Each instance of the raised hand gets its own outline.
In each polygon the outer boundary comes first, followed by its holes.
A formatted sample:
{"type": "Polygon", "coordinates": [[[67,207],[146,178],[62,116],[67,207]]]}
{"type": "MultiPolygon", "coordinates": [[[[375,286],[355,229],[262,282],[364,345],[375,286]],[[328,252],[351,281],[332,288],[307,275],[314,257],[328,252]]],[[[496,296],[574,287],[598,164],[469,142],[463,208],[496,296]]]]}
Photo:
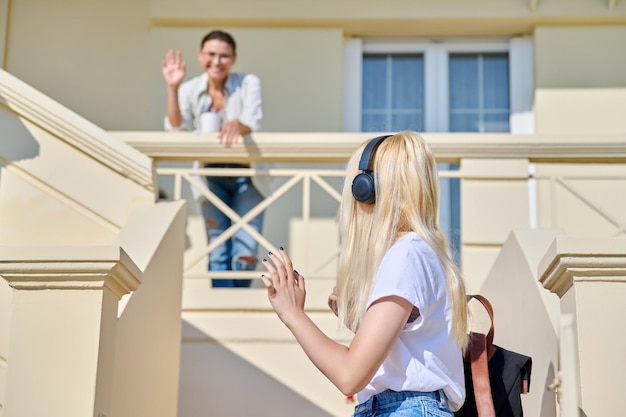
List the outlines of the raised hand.
{"type": "Polygon", "coordinates": [[[269,272],[271,279],[262,274],[262,279],[268,291],[268,297],[271,304],[281,320],[287,324],[290,318],[304,311],[304,307],[306,294],[304,278],[294,270],[291,260],[285,251],[281,248],[280,253],[280,257],[270,252],[268,255],[269,259],[264,259],[263,264],[269,272]]]}
{"type": "Polygon", "coordinates": [[[186,64],[182,59],[182,55],[180,51],[174,52],[171,48],[166,54],[165,58],[162,62],[161,65],[163,76],[168,87],[178,87],[182,82],[185,76],[186,68],[186,64]]]}

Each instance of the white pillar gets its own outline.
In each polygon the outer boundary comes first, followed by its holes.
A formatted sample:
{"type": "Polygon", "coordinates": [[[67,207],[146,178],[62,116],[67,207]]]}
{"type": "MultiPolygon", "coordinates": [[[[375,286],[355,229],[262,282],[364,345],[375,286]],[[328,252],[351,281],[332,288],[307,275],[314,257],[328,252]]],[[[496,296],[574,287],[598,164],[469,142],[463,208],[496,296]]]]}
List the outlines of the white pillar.
{"type": "MultiPolygon", "coordinates": [[[[540,281],[543,286],[560,297],[562,314],[572,314],[576,337],[572,348],[576,350],[561,360],[561,367],[571,362],[571,358],[578,356],[577,369],[560,370],[561,375],[571,375],[561,380],[563,393],[578,390],[580,404],[561,404],[562,411],[578,406],[586,416],[615,415],[621,414],[607,398],[621,398],[623,387],[619,382],[626,372],[626,362],[623,356],[626,349],[626,333],[623,319],[626,315],[626,238],[577,238],[565,236],[558,236],[539,265],[540,281]],[[579,380],[577,387],[565,386],[577,370],[579,380]]],[[[565,400],[574,396],[569,395],[559,398],[565,400]]]]}
{"type": "Polygon", "coordinates": [[[141,272],[124,251],[118,247],[2,247],[0,251],[0,274],[13,289],[6,380],[4,415],[14,417],[30,417],[38,415],[62,416],[66,417],[105,416],[109,413],[118,303],[121,296],[136,289],[140,282],[141,272]]]}

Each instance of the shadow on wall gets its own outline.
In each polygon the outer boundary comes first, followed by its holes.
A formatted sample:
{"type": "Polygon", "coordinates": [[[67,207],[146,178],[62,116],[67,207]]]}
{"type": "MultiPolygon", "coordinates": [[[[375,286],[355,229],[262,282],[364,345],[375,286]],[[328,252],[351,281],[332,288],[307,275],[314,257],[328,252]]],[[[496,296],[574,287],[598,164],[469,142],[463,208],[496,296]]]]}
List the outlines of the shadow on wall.
{"type": "MultiPolygon", "coordinates": [[[[2,126],[2,131],[0,135],[0,179],[2,176],[2,172],[6,165],[7,161],[15,162],[22,160],[33,159],[39,155],[39,144],[33,137],[26,127],[14,113],[0,107],[0,126],[2,126]]],[[[2,182],[0,180],[0,187],[2,182]]]]}
{"type": "Polygon", "coordinates": [[[36,141],[26,125],[11,111],[0,107],[0,126],[2,126],[2,134],[0,134],[0,157],[7,160],[15,162],[21,160],[34,158],[39,155],[39,143],[36,141]]]}
{"type": "Polygon", "coordinates": [[[319,408],[291,389],[238,356],[192,325],[183,320],[182,333],[187,336],[182,342],[180,371],[178,417],[216,416],[247,417],[251,415],[281,417],[290,417],[295,415],[311,417],[332,417],[327,412],[319,408]]]}

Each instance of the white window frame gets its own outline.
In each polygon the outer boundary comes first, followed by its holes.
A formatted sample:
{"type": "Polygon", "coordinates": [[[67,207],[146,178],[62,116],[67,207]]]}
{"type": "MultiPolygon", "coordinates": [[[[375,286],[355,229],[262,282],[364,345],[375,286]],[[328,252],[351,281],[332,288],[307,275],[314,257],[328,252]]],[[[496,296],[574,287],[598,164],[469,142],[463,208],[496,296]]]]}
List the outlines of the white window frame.
{"type": "Polygon", "coordinates": [[[362,62],[363,54],[372,53],[418,53],[424,55],[425,96],[424,119],[426,132],[449,132],[448,56],[453,53],[484,53],[507,52],[509,56],[510,133],[534,133],[533,98],[533,47],[531,38],[525,38],[501,39],[428,41],[416,39],[399,39],[392,41],[383,38],[347,39],[344,48],[344,131],[360,131],[362,116],[361,90],[362,86],[362,62]]]}
{"type": "MultiPolygon", "coordinates": [[[[449,86],[448,81],[449,55],[453,53],[488,53],[507,52],[509,56],[509,89],[510,107],[509,132],[515,134],[534,134],[534,71],[532,38],[522,37],[508,39],[436,40],[402,39],[368,38],[363,39],[353,38],[346,40],[344,51],[344,130],[349,131],[361,131],[362,119],[362,75],[363,55],[369,53],[418,53],[424,55],[424,119],[426,132],[449,132],[449,86]]],[[[448,212],[446,207],[449,203],[450,185],[443,182],[440,190],[442,202],[440,216],[448,212]]],[[[534,200],[531,183],[529,190],[531,197],[531,227],[533,224],[534,200]]]]}

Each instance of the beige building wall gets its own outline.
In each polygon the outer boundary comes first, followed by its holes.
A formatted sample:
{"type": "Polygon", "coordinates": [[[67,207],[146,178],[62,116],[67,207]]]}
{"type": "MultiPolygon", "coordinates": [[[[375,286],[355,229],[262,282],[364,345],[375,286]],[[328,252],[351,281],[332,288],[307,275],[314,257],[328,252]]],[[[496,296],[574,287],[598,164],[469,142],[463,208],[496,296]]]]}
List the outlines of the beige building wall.
{"type": "Polygon", "coordinates": [[[538,27],[534,32],[535,46],[535,74],[536,80],[535,111],[536,133],[549,134],[557,133],[564,134],[613,134],[626,132],[626,119],[623,112],[626,107],[626,25],[615,26],[538,27]]]}
{"type": "Polygon", "coordinates": [[[461,160],[461,169],[465,178],[461,181],[461,240],[462,267],[468,293],[477,293],[481,287],[511,230],[530,227],[530,208],[528,202],[528,159],[468,159],[461,160]]]}
{"type": "Polygon", "coordinates": [[[108,129],[116,128],[135,129],[147,127],[150,88],[149,77],[149,21],[148,17],[149,1],[145,0],[99,2],[91,0],[77,2],[65,0],[57,1],[9,0],[10,7],[6,39],[4,69],[103,128],[108,129]]]}
{"type": "Polygon", "coordinates": [[[539,227],[559,227],[569,236],[584,237],[624,237],[626,233],[624,226],[626,219],[626,214],[623,209],[626,186],[626,165],[617,163],[600,165],[578,164],[554,164],[546,163],[536,165],[534,182],[536,186],[537,200],[537,223],[539,227]]]}
{"type": "Polygon", "coordinates": [[[607,2],[583,0],[554,0],[547,2],[532,0],[525,1],[507,0],[486,0],[476,4],[461,0],[417,2],[407,2],[400,0],[381,2],[374,0],[346,0],[339,2],[331,0],[309,1],[273,0],[260,3],[250,0],[243,0],[215,3],[209,7],[201,0],[186,0],[174,3],[167,0],[152,0],[150,10],[152,21],[161,25],[207,24],[241,26],[342,27],[348,36],[470,36],[517,35],[531,33],[538,20],[545,24],[575,22],[600,23],[608,21],[623,24],[626,6],[619,1],[610,3],[614,5],[610,9],[607,2]]]}

